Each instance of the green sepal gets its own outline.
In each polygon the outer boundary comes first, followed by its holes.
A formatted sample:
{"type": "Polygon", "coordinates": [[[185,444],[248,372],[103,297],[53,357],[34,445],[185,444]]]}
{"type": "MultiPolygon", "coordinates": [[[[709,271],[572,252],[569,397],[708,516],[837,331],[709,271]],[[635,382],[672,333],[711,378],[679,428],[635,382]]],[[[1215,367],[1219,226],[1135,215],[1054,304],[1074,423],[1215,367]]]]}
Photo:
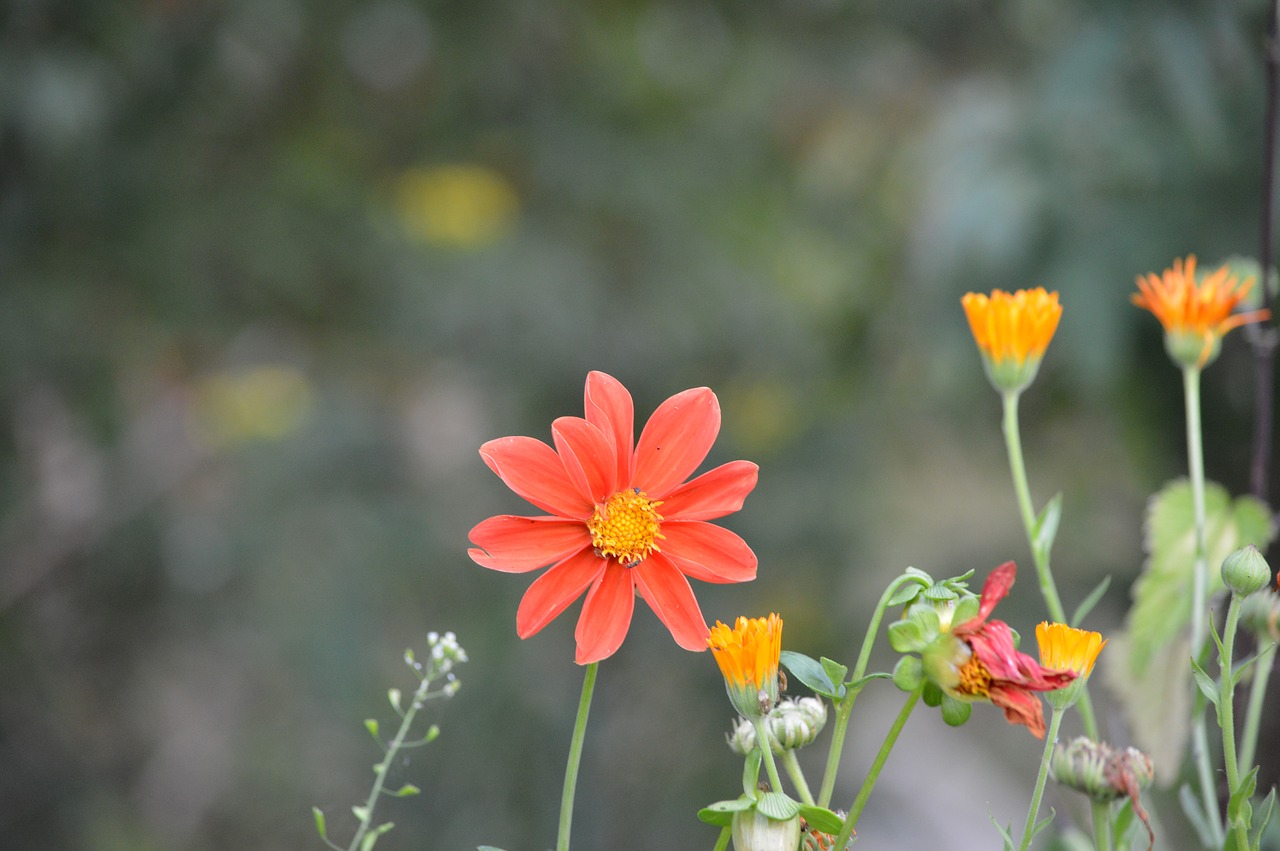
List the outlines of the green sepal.
{"type": "Polygon", "coordinates": [[[819,662],[803,654],[785,650],[780,653],[780,662],[792,675],[815,693],[836,700],[844,696],[845,687],[828,674],[827,662],[839,668],[845,667],[824,658],[824,662],[819,662]]]}
{"type": "Polygon", "coordinates": [[[912,692],[919,688],[924,680],[924,672],[921,660],[914,656],[903,656],[895,666],[892,677],[895,686],[905,692],[912,692]]]}
{"type": "Polygon", "coordinates": [[[1111,582],[1111,577],[1109,573],[1090,593],[1081,603],[1072,615],[1071,626],[1077,626],[1084,620],[1106,593],[1111,582]]]}
{"type": "Polygon", "coordinates": [[[972,704],[961,701],[944,694],[941,703],[941,713],[944,721],[948,726],[957,727],[966,723],[972,712],[972,704]]]}
{"type": "Polygon", "coordinates": [[[801,804],[780,791],[770,791],[759,794],[755,803],[756,811],[771,819],[779,821],[788,821],[800,813],[801,804]]]}
{"type": "Polygon", "coordinates": [[[313,806],[312,808],[316,831],[321,839],[327,840],[327,834],[326,819],[324,813],[319,807],[313,806]]]}
{"type": "Polygon", "coordinates": [[[887,634],[890,645],[895,652],[902,653],[920,652],[928,645],[919,623],[914,620],[900,620],[888,625],[887,634]]]}
{"type": "Polygon", "coordinates": [[[957,599],[961,595],[944,584],[935,584],[924,591],[923,596],[924,598],[934,602],[945,602],[957,599]]]}
{"type": "Polygon", "coordinates": [[[902,581],[902,583],[889,598],[886,604],[888,606],[895,606],[907,605],[914,601],[921,592],[934,584],[932,579],[928,574],[913,567],[908,567],[902,576],[895,580],[895,582],[902,581]]]}
{"type": "Polygon", "coordinates": [[[975,617],[979,614],[980,604],[980,598],[970,595],[961,598],[957,604],[952,616],[952,621],[953,625],[957,625],[962,624],[975,617]]]}
{"type": "Polygon", "coordinates": [[[705,823],[722,827],[726,827],[731,825],[734,813],[749,810],[756,805],[754,801],[744,796],[736,799],[720,801],[709,805],[699,810],[696,816],[705,823]]]}
{"type": "Polygon", "coordinates": [[[799,809],[799,813],[813,829],[826,834],[838,834],[843,826],[843,820],[834,812],[829,809],[813,805],[802,805],[799,809]]]}
{"type": "Polygon", "coordinates": [[[391,830],[394,826],[394,822],[386,822],[369,831],[365,836],[361,843],[360,847],[361,851],[371,851],[380,837],[384,834],[391,830]]]}
{"type": "Polygon", "coordinates": [[[945,696],[941,688],[931,681],[926,681],[922,690],[922,700],[927,706],[936,707],[940,705],[945,696]]]}
{"type": "Polygon", "coordinates": [[[1049,501],[1036,519],[1032,531],[1032,536],[1034,551],[1039,562],[1047,562],[1059,525],[1062,507],[1062,494],[1059,492],[1049,501]]]}

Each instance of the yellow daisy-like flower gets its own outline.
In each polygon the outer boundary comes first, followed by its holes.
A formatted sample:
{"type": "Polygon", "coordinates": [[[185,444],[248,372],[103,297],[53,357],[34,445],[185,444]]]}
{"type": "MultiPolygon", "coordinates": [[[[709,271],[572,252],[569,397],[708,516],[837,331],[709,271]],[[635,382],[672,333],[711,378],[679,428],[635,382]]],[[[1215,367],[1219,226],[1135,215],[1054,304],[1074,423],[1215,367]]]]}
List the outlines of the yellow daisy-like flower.
{"type": "Polygon", "coordinates": [[[738,617],[733,628],[719,621],[711,629],[707,642],[724,677],[730,700],[741,715],[748,718],[755,718],[767,713],[778,700],[778,672],[783,621],[778,614],[772,613],[766,618],[738,617]]]}
{"type": "Polygon", "coordinates": [[[1153,313],[1164,327],[1166,348],[1175,362],[1184,366],[1204,367],[1219,354],[1222,337],[1236,327],[1270,318],[1269,310],[1233,313],[1248,294],[1254,282],[1253,277],[1240,281],[1226,264],[1197,281],[1195,255],[1190,255],[1185,260],[1175,259],[1172,266],[1160,275],[1150,274],[1136,278],[1139,292],[1130,297],[1134,304],[1153,313]]]}
{"type": "Polygon", "coordinates": [[[1052,705],[1058,708],[1067,708],[1077,701],[1101,651],[1107,642],[1099,633],[1075,628],[1062,623],[1041,622],[1036,628],[1036,635],[1042,666],[1052,670],[1074,672],[1077,676],[1073,682],[1064,688],[1046,695],[1052,705]]]}
{"type": "Polygon", "coordinates": [[[1043,287],[1030,290],[1019,290],[1011,294],[998,289],[989,295],[969,292],[961,300],[973,335],[982,355],[988,376],[997,389],[1003,392],[1019,392],[1032,382],[1046,349],[1056,331],[1062,312],[1057,292],[1047,292],[1043,287]]]}

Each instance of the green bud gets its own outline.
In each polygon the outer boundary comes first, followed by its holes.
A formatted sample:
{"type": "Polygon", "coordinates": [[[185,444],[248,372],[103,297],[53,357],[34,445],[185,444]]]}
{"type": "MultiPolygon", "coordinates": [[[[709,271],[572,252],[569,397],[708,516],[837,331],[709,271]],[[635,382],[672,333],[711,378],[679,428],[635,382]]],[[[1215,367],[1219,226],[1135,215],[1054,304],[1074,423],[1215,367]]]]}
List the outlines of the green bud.
{"type": "Polygon", "coordinates": [[[1114,750],[1107,743],[1095,742],[1085,737],[1077,737],[1068,743],[1055,745],[1050,765],[1051,772],[1058,783],[1082,792],[1099,802],[1106,803],[1129,795],[1131,790],[1148,786],[1154,778],[1154,767],[1149,757],[1135,748],[1129,747],[1122,750],[1114,750]]]}
{"type": "Polygon", "coordinates": [[[800,817],[796,816],[782,821],[772,819],[760,813],[754,808],[734,813],[731,827],[733,843],[735,851],[795,851],[799,845],[801,834],[800,817]]]}
{"type": "MultiPolygon", "coordinates": [[[[812,743],[823,728],[827,719],[826,704],[820,699],[813,697],[783,699],[763,721],[769,736],[771,749],[776,755],[788,750],[795,750],[812,743]]],[[[730,747],[734,752],[744,756],[756,747],[755,729],[751,721],[740,718],[727,738],[730,747]]]]}
{"type": "Polygon", "coordinates": [[[1238,597],[1246,597],[1261,589],[1271,581],[1271,570],[1266,560],[1254,545],[1248,545],[1230,554],[1224,561],[1221,568],[1222,577],[1228,588],[1238,597]]]}

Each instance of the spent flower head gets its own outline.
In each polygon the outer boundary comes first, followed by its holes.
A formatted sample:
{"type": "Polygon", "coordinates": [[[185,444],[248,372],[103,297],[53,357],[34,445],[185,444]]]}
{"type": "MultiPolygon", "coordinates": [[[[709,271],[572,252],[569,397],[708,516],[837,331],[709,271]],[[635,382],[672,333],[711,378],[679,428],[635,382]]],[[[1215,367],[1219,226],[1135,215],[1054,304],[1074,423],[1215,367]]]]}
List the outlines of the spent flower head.
{"type": "Polygon", "coordinates": [[[738,617],[733,628],[717,620],[706,641],[723,675],[730,700],[736,710],[745,718],[756,719],[768,714],[778,701],[778,673],[783,621],[776,613],[772,613],[766,618],[738,617]]]}
{"type": "Polygon", "coordinates": [[[1058,783],[1081,792],[1100,803],[1109,803],[1120,798],[1129,798],[1134,813],[1141,819],[1148,832],[1150,843],[1154,848],[1154,835],[1148,814],[1140,803],[1140,791],[1151,784],[1154,778],[1154,766],[1149,756],[1135,748],[1116,749],[1104,742],[1096,742],[1085,737],[1077,737],[1068,743],[1055,745],[1050,764],[1050,771],[1058,783]]]}
{"type": "Polygon", "coordinates": [[[515,493],[550,515],[529,517],[504,515],[489,518],[470,530],[470,558],[483,567],[519,574],[551,565],[526,591],[516,615],[517,632],[522,639],[535,634],[586,592],[576,631],[576,661],[581,665],[605,659],[617,650],[628,632],[637,595],[646,601],[683,649],[705,650],[708,630],[688,578],[722,584],[754,579],[758,560],[740,536],[708,522],[738,511],[757,481],[758,466],[748,461],[734,461],[687,480],[706,457],[718,433],[722,417],[716,395],[706,387],[680,392],[659,405],[636,442],[633,436],[633,401],[621,382],[601,372],[591,372],[585,383],[585,417],[560,417],[551,426],[554,448],[533,438],[516,436],[487,441],[479,450],[484,461],[515,493]]]}
{"type": "Polygon", "coordinates": [[[1131,296],[1132,302],[1155,315],[1164,328],[1166,351],[1179,366],[1201,368],[1212,362],[1219,354],[1222,337],[1234,328],[1270,318],[1268,309],[1234,314],[1235,309],[1247,296],[1254,282],[1251,277],[1241,282],[1226,264],[1197,280],[1195,255],[1189,255],[1185,261],[1178,259],[1160,275],[1148,274],[1137,278],[1138,293],[1131,296]]]}
{"type": "Polygon", "coordinates": [[[1057,292],[1047,292],[1043,287],[1011,293],[996,289],[989,295],[969,292],[961,300],[975,341],[982,355],[985,369],[992,384],[1001,392],[1020,392],[1034,380],[1045,351],[1057,328],[1062,312],[1057,292]]]}

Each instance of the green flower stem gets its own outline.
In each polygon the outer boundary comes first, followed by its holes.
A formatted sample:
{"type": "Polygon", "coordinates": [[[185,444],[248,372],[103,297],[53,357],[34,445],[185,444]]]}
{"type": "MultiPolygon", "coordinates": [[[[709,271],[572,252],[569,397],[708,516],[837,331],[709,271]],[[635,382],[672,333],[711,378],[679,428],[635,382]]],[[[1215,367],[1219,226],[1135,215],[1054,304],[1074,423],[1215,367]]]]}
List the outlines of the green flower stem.
{"type": "Polygon", "coordinates": [[[880,773],[898,737],[921,696],[923,685],[910,693],[887,735],[869,770],[844,822],[843,827],[831,847],[837,849],[845,848],[853,834],[857,822],[877,781],[880,773]]]}
{"type": "Polygon", "coordinates": [[[773,791],[784,792],[784,790],[769,741],[763,716],[756,716],[751,719],[756,736],[756,748],[760,750],[770,783],[773,791]]]}
{"type": "Polygon", "coordinates": [[[725,851],[728,847],[731,836],[731,826],[724,826],[712,851],[725,851]]]}
{"type": "MultiPolygon", "coordinates": [[[[1219,724],[1222,732],[1223,758],[1229,793],[1233,796],[1238,795],[1241,775],[1236,750],[1234,715],[1233,648],[1239,620],[1241,598],[1233,593],[1229,606],[1224,631],[1220,656],[1219,697],[1219,724]]],[[[1235,834],[1235,848],[1240,849],[1249,849],[1249,839],[1245,821],[1237,817],[1227,826],[1235,834]]]]}
{"type": "MultiPolygon", "coordinates": [[[[1014,487],[1023,524],[1032,553],[1041,591],[1051,618],[1056,622],[1071,626],[1062,605],[1050,567],[1048,551],[1038,546],[1035,540],[1036,516],[1031,498],[1022,448],[1018,415],[1019,392],[1004,392],[1003,397],[1003,420],[1002,425],[1014,487]]],[[[1087,685],[1082,690],[1077,706],[1085,734],[1094,741],[1100,737],[1087,685]]]]}
{"type": "MultiPolygon", "coordinates": [[[[861,686],[849,689],[842,698],[835,702],[836,716],[824,774],[818,797],[818,806],[828,807],[834,791],[834,787],[851,712],[861,686]]],[[[904,575],[898,577],[886,588],[877,605],[867,629],[861,649],[852,676],[852,681],[856,682],[864,676],[879,627],[890,600],[903,584],[915,580],[908,576],[904,575]]]]}
{"type": "Polygon", "coordinates": [[[1039,810],[1048,774],[1052,753],[1058,737],[1058,733],[1064,710],[1054,707],[1052,713],[1049,728],[1045,738],[1045,744],[1035,786],[1031,800],[1019,850],[1024,851],[1030,847],[1038,817],[1039,810]]]}
{"type": "MultiPolygon", "coordinates": [[[[1189,477],[1192,494],[1194,521],[1194,556],[1191,610],[1190,650],[1193,658],[1199,659],[1206,639],[1206,619],[1208,578],[1206,534],[1205,484],[1200,403],[1200,367],[1192,365],[1183,367],[1183,379],[1189,477]]],[[[1193,712],[1191,720],[1191,747],[1208,824],[1214,833],[1214,844],[1219,847],[1223,841],[1220,819],[1214,816],[1219,814],[1214,767],[1212,765],[1202,708],[1193,712]]]]}
{"type": "Polygon", "coordinates": [[[800,796],[802,802],[808,805],[814,805],[815,802],[794,750],[785,750],[782,755],[783,766],[800,796]]]}
{"type": "Polygon", "coordinates": [[[429,697],[428,690],[432,681],[430,676],[424,676],[414,694],[402,718],[402,722],[396,734],[387,746],[383,760],[375,768],[375,781],[367,801],[362,809],[363,816],[351,842],[347,851],[356,851],[360,846],[371,826],[375,807],[383,792],[388,774],[397,754],[404,745],[417,712],[429,697]]]}
{"type": "MultiPolygon", "coordinates": [[[[1251,685],[1245,721],[1242,731],[1239,755],[1239,770],[1243,772],[1253,765],[1263,707],[1276,654],[1277,645],[1273,642],[1260,651],[1255,666],[1254,680],[1251,685]]],[[[1257,635],[1259,647],[1266,640],[1266,636],[1257,635]]]]}
{"type": "Polygon", "coordinates": [[[1112,851],[1112,834],[1110,805],[1096,800],[1091,802],[1094,835],[1095,851],[1112,851]]]}
{"type": "Polygon", "coordinates": [[[564,780],[556,851],[568,851],[577,778],[589,712],[598,670],[598,663],[594,662],[587,666],[576,720],[573,732],[564,780]]]}

